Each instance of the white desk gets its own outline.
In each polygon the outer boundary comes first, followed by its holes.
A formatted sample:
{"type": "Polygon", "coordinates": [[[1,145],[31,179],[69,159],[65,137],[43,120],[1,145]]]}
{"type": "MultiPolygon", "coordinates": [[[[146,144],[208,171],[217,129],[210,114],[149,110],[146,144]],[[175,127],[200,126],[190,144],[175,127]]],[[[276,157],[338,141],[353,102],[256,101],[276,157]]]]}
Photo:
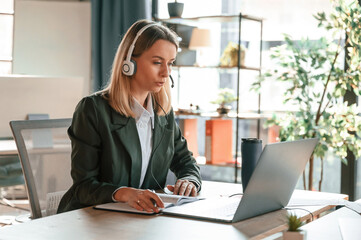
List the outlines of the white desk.
{"type": "MultiPolygon", "coordinates": [[[[28,145],[25,141],[25,144],[27,144],[29,148],[29,152],[34,151],[32,152],[39,153],[48,153],[54,149],[54,148],[59,152],[66,152],[70,150],[71,150],[70,144],[70,140],[67,144],[63,141],[59,141],[61,142],[54,142],[53,144],[53,148],[36,148],[30,149],[32,148],[31,141],[28,145]]],[[[0,156],[9,156],[18,155],[18,152],[15,140],[0,140],[0,156]]]]}
{"type": "MultiPolygon", "coordinates": [[[[261,239],[286,229],[286,218],[287,210],[280,210],[232,224],[217,223],[208,221],[187,219],[180,217],[175,217],[163,215],[155,215],[149,216],[145,215],[96,210],[91,207],[82,209],[39,219],[24,223],[4,228],[0,228],[0,235],[2,240],[18,239],[38,240],[47,239],[57,240],[70,239],[143,239],[213,239],[218,238],[230,240],[231,239],[261,239]]],[[[201,196],[229,195],[235,193],[240,192],[242,188],[240,184],[209,182],[204,181],[201,196]]],[[[312,207],[303,207],[316,215],[333,207],[331,206],[314,206],[312,207]]],[[[296,210],[296,214],[300,216],[305,220],[311,218],[310,214],[303,210],[296,210]]],[[[347,196],[342,194],[330,194],[342,198],[347,198],[347,196]]],[[[321,196],[325,196],[324,193],[314,192],[312,193],[321,196]]],[[[331,195],[326,194],[327,197],[331,195]]]]}
{"type": "Polygon", "coordinates": [[[0,156],[6,156],[13,155],[17,155],[18,153],[15,141],[13,140],[0,140],[0,156]]]}
{"type": "MultiPolygon", "coordinates": [[[[325,239],[326,240],[334,240],[343,239],[341,233],[339,225],[339,219],[344,218],[360,219],[361,215],[345,207],[343,207],[335,211],[310,223],[303,226],[302,229],[307,231],[307,239],[310,240],[316,239],[319,240],[325,239]]],[[[354,236],[354,239],[361,239],[361,236],[354,236]]],[[[361,204],[361,200],[356,201],[361,204]]],[[[358,227],[361,228],[361,226],[358,227]]]]}

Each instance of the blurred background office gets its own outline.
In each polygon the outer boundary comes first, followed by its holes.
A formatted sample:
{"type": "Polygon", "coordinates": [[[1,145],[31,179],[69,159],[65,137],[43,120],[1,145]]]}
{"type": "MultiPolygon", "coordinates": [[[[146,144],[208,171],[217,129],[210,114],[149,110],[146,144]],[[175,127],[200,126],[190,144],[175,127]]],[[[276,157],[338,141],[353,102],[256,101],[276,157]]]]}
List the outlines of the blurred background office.
{"type": "MultiPolygon", "coordinates": [[[[169,18],[168,7],[169,0],[103,0],[82,1],[70,0],[64,1],[56,0],[0,0],[0,76],[15,79],[30,76],[58,78],[65,83],[58,88],[64,96],[73,88],[72,84],[61,80],[67,78],[79,79],[83,87],[74,94],[73,101],[68,102],[69,107],[61,117],[70,117],[76,103],[81,97],[94,92],[105,86],[108,80],[114,55],[121,38],[130,25],[139,19],[144,18],[159,21],[169,18]]],[[[313,15],[320,11],[329,12],[331,8],[330,0],[306,0],[302,1],[292,0],[181,0],[184,5],[182,18],[195,18],[205,16],[234,15],[245,14],[263,18],[262,47],[261,51],[256,49],[260,45],[252,45],[252,40],[248,41],[249,54],[245,55],[245,62],[258,64],[260,53],[262,57],[262,68],[272,68],[272,62],[269,57],[271,48],[284,43],[283,33],[289,34],[295,42],[304,38],[315,40],[326,34],[317,27],[317,22],[313,15]]],[[[174,109],[189,109],[190,105],[199,107],[203,114],[215,112],[215,106],[210,102],[217,97],[220,88],[236,89],[235,73],[215,68],[184,68],[174,67],[173,72],[176,83],[172,92],[174,109]]],[[[260,107],[264,114],[279,113],[290,110],[296,110],[292,104],[284,104],[282,96],[285,86],[277,82],[268,82],[263,85],[261,91],[262,97],[249,89],[257,78],[258,72],[245,71],[242,76],[240,87],[239,111],[245,113],[257,113],[260,107]]],[[[230,40],[237,41],[238,33],[237,22],[229,25],[204,22],[196,27],[209,29],[212,41],[206,49],[206,64],[210,66],[218,65],[222,53],[230,40]]],[[[341,183],[342,177],[340,159],[330,153],[325,156],[322,191],[341,192],[341,183]]],[[[241,124],[239,130],[241,137],[255,136],[256,121],[245,119],[241,124]]],[[[205,156],[205,126],[203,120],[203,125],[198,125],[198,148],[197,155],[205,156]]],[[[245,24],[242,34],[246,40],[258,37],[259,27],[245,24]]],[[[233,176],[233,170],[219,170],[210,170],[215,180],[234,181],[232,177],[224,177],[225,173],[233,176]]],[[[361,198],[361,173],[354,179],[356,199],[361,198]]],[[[6,95],[5,99],[16,102],[22,100],[11,98],[12,94],[2,84],[1,95],[6,95]]],[[[188,44],[183,45],[183,54],[189,51],[194,55],[196,51],[189,46],[190,39],[181,39],[188,44]]],[[[1,115],[8,112],[10,107],[4,102],[0,102],[1,115]]],[[[177,60],[182,65],[192,65],[196,63],[181,57],[177,60]]],[[[320,161],[315,161],[315,172],[320,171],[320,161]]],[[[351,171],[360,172],[360,163],[351,171]]],[[[268,130],[262,129],[262,136],[267,137],[268,130]]],[[[8,123],[4,120],[1,127],[8,128],[8,123]]],[[[14,86],[21,91],[30,91],[19,86],[14,86]]],[[[320,175],[315,173],[315,181],[319,181],[320,175]]],[[[4,133],[2,138],[11,137],[4,133]]],[[[301,181],[297,187],[302,188],[301,181]]]]}

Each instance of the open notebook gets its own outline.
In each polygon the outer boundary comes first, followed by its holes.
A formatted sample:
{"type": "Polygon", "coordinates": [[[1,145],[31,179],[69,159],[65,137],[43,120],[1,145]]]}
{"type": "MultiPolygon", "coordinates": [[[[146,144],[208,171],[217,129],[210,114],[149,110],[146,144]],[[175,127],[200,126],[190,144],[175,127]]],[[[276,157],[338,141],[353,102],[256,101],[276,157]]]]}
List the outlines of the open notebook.
{"type": "MultiPolygon", "coordinates": [[[[177,206],[167,207],[162,210],[162,213],[200,219],[224,222],[236,222],[283,208],[288,204],[297,182],[319,139],[312,139],[306,139],[302,140],[267,144],[262,152],[255,169],[250,179],[247,187],[241,199],[236,197],[226,198],[228,197],[209,198],[199,201],[195,201],[185,204],[178,204],[177,206]]],[[[111,203],[109,204],[99,205],[94,208],[111,210],[115,210],[120,211],[119,207],[126,204],[111,203]]]]}
{"type": "MultiPolygon", "coordinates": [[[[205,198],[195,197],[189,197],[176,195],[168,194],[159,194],[161,193],[157,194],[162,200],[164,204],[165,208],[160,211],[164,211],[164,209],[170,208],[175,206],[179,206],[183,204],[194,202],[199,200],[203,200],[205,198]]],[[[129,206],[128,204],[124,203],[116,202],[118,203],[108,203],[94,206],[95,209],[110,210],[124,212],[130,212],[144,214],[156,214],[152,212],[140,211],[136,209],[129,206]]]]}

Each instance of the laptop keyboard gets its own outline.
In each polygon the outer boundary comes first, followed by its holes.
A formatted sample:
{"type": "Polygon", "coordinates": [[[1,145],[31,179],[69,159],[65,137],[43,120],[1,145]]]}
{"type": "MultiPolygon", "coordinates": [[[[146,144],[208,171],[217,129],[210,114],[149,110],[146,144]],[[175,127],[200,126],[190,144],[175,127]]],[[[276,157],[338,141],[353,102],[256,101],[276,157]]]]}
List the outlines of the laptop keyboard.
{"type": "Polygon", "coordinates": [[[234,214],[236,211],[239,204],[239,201],[235,201],[237,202],[231,202],[226,204],[209,210],[210,209],[206,210],[212,214],[212,215],[219,216],[226,216],[226,217],[234,215],[234,214]]]}
{"type": "Polygon", "coordinates": [[[215,217],[226,217],[233,216],[239,204],[240,200],[239,198],[220,198],[218,199],[212,199],[202,200],[195,202],[191,204],[184,204],[175,209],[176,212],[183,213],[181,212],[193,213],[197,215],[207,215],[215,217]]]}

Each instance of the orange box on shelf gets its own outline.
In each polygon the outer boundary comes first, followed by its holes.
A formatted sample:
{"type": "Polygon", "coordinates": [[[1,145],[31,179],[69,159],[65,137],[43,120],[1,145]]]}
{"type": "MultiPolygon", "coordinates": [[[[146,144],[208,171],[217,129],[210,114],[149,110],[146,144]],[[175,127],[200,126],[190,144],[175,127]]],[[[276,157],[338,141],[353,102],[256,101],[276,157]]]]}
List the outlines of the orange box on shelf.
{"type": "Polygon", "coordinates": [[[179,126],[184,137],[187,141],[188,149],[192,152],[194,157],[198,157],[199,156],[198,149],[198,140],[197,135],[198,130],[197,123],[197,119],[179,119],[179,126]]]}
{"type": "Polygon", "coordinates": [[[206,131],[205,152],[206,162],[210,164],[228,163],[232,161],[232,125],[233,123],[231,119],[214,119],[206,121],[206,131]]]}
{"type": "Polygon", "coordinates": [[[279,142],[279,135],[280,127],[278,126],[272,126],[268,128],[268,143],[272,143],[279,142]]]}

